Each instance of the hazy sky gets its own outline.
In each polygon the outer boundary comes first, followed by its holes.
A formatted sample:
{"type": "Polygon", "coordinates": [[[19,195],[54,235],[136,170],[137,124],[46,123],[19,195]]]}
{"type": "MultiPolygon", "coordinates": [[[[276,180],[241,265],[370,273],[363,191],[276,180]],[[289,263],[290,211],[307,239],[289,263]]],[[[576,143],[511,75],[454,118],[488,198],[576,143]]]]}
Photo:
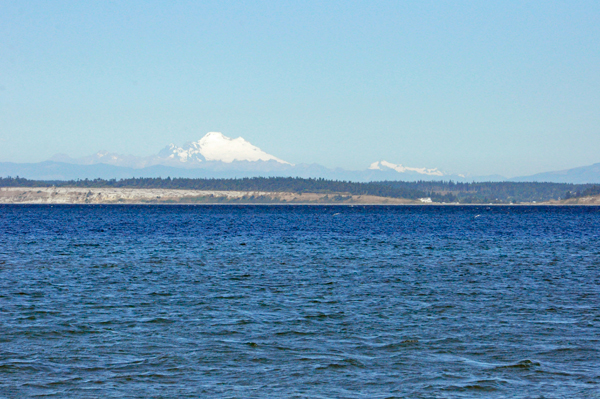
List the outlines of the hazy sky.
{"type": "Polygon", "coordinates": [[[270,154],[294,163],[319,163],[326,166],[362,170],[377,159],[417,167],[436,167],[454,173],[521,175],[600,162],[600,1],[457,2],[441,1],[287,2],[163,1],[159,2],[59,1],[0,1],[0,161],[38,162],[60,152],[78,157],[102,150],[145,156],[157,152],[170,142],[180,145],[217,130],[231,137],[241,136],[270,154]]]}

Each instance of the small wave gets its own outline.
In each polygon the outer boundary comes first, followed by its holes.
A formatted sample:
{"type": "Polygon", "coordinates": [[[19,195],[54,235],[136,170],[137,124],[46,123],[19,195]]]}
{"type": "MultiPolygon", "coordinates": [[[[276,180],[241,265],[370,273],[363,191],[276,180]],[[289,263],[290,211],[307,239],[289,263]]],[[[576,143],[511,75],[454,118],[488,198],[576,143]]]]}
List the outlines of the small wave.
{"type": "Polygon", "coordinates": [[[532,369],[532,368],[541,366],[542,365],[538,362],[532,361],[527,359],[518,362],[514,364],[504,365],[495,367],[495,369],[532,369]]]}
{"type": "Polygon", "coordinates": [[[501,382],[503,381],[493,379],[491,380],[482,380],[472,381],[467,383],[463,385],[452,385],[442,388],[443,391],[454,391],[467,392],[472,391],[491,392],[498,391],[501,387],[501,382]]]}
{"type": "Polygon", "coordinates": [[[407,339],[400,342],[401,345],[406,345],[415,344],[419,342],[417,339],[407,339]]]}
{"type": "Polygon", "coordinates": [[[29,371],[36,372],[45,372],[49,371],[49,367],[44,366],[33,362],[15,361],[8,363],[0,364],[0,373],[21,373],[29,371]]]}
{"type": "Polygon", "coordinates": [[[299,331],[291,330],[289,331],[284,331],[275,333],[276,336],[297,335],[300,336],[310,335],[314,335],[315,333],[316,332],[304,331],[299,331]]]}
{"type": "Polygon", "coordinates": [[[246,298],[245,296],[241,295],[217,295],[211,298],[214,299],[218,299],[231,300],[242,299],[246,298]]]}
{"type": "Polygon", "coordinates": [[[228,279],[233,280],[235,281],[247,279],[251,277],[251,275],[247,273],[244,274],[236,276],[233,276],[228,279]]]}
{"type": "Polygon", "coordinates": [[[354,367],[361,368],[365,368],[364,364],[359,361],[355,359],[345,359],[340,361],[327,364],[328,365],[321,365],[316,367],[317,370],[333,369],[337,369],[354,368],[354,367]]]}
{"type": "Polygon", "coordinates": [[[158,317],[154,318],[142,320],[142,322],[146,323],[150,323],[152,324],[156,323],[165,324],[170,324],[174,322],[173,320],[166,318],[161,317],[158,317]]]}
{"type": "Polygon", "coordinates": [[[171,296],[174,294],[167,292],[152,292],[147,295],[151,296],[171,296]]]}
{"type": "Polygon", "coordinates": [[[331,313],[329,314],[323,313],[321,313],[310,315],[303,316],[305,320],[318,319],[316,320],[325,319],[340,319],[345,317],[346,316],[344,312],[339,312],[335,313],[331,313]]]}
{"type": "Polygon", "coordinates": [[[377,350],[390,351],[394,352],[400,350],[404,349],[407,347],[418,345],[419,341],[418,339],[406,339],[401,341],[389,343],[371,345],[373,344],[365,344],[368,348],[377,350]]]}

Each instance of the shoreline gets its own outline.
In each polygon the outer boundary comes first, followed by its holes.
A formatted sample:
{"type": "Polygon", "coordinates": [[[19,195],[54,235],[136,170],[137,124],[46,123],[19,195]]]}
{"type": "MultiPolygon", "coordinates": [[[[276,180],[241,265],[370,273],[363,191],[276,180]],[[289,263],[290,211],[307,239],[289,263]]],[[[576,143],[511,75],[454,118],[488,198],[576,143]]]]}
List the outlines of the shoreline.
{"type": "Polygon", "coordinates": [[[27,206],[71,206],[75,205],[80,206],[208,206],[206,207],[215,206],[325,206],[348,207],[371,206],[378,206],[383,207],[387,206],[400,207],[434,207],[438,206],[443,207],[543,207],[600,207],[600,204],[571,204],[549,203],[540,203],[532,204],[528,203],[516,204],[489,204],[483,203],[479,204],[467,203],[407,203],[403,204],[381,203],[326,203],[294,202],[288,203],[284,202],[262,203],[258,202],[254,203],[231,202],[211,203],[165,203],[157,202],[153,203],[145,202],[110,202],[88,203],[38,203],[20,202],[16,203],[0,202],[0,206],[8,205],[27,206]]]}
{"type": "Polygon", "coordinates": [[[511,206],[524,206],[528,207],[543,206],[600,206],[600,197],[584,197],[577,200],[570,200],[512,204],[502,203],[443,203],[397,198],[366,195],[353,195],[345,193],[328,193],[330,194],[255,191],[178,190],[174,189],[98,188],[55,187],[0,187],[0,205],[207,205],[211,206],[218,205],[260,206],[271,205],[316,206],[434,206],[511,206]]]}
{"type": "Polygon", "coordinates": [[[420,200],[415,200],[367,195],[353,195],[345,193],[302,193],[258,191],[181,190],[171,189],[101,188],[50,187],[0,187],[0,204],[125,204],[150,205],[155,204],[166,205],[170,204],[177,205],[187,204],[192,205],[208,204],[250,205],[299,204],[312,205],[321,204],[356,205],[373,204],[390,205],[421,204],[420,200]]]}

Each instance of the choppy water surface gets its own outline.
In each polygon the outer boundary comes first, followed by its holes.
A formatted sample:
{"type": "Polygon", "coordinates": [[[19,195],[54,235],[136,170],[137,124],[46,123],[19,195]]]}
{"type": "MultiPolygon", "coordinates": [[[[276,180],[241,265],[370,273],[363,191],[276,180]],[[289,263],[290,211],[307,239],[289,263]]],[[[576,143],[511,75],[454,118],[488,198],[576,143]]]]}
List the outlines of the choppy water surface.
{"type": "Polygon", "coordinates": [[[490,207],[180,206],[54,206],[0,206],[0,396],[113,397],[280,397],[315,398],[600,397],[600,207],[490,207]]]}

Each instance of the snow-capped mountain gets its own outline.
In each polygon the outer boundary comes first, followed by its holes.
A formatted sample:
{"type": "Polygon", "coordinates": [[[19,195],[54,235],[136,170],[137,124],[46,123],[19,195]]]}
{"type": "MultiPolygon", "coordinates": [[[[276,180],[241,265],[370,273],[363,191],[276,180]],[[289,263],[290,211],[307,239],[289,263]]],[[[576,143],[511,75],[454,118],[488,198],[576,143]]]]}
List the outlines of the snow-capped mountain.
{"type": "MultiPolygon", "coordinates": [[[[327,178],[340,180],[361,181],[402,180],[408,181],[425,180],[444,180],[465,181],[471,177],[461,175],[447,174],[436,168],[424,168],[410,167],[382,160],[373,163],[365,170],[346,170],[338,168],[332,169],[316,164],[304,164],[294,165],[263,151],[241,137],[233,139],[218,132],[210,132],[197,141],[188,142],[181,147],[171,143],[156,154],[144,157],[138,157],[131,155],[124,155],[102,151],[90,156],[74,159],[64,155],[57,155],[49,160],[62,165],[45,165],[49,168],[64,168],[70,176],[87,177],[81,165],[90,166],[90,172],[102,167],[116,167],[127,168],[130,170],[118,172],[135,176],[229,177],[277,176],[327,178]],[[80,165],[73,175],[69,171],[68,164],[80,165]]],[[[15,169],[11,166],[7,166],[12,174],[15,169]]]]}
{"type": "Polygon", "coordinates": [[[395,164],[385,161],[379,161],[371,164],[368,169],[371,170],[388,171],[393,170],[397,172],[402,174],[407,173],[409,174],[414,173],[422,175],[430,176],[434,176],[441,177],[446,175],[441,171],[436,168],[431,169],[425,168],[421,168],[407,167],[400,164],[395,164]]]}
{"type": "Polygon", "coordinates": [[[475,176],[464,174],[447,173],[437,168],[424,168],[410,167],[399,164],[395,164],[384,160],[372,163],[365,172],[365,176],[362,180],[369,181],[398,180],[407,181],[437,181],[441,180],[458,182],[475,181],[502,181],[506,179],[502,176],[497,175],[491,176],[475,176]]]}
{"type": "Polygon", "coordinates": [[[259,148],[253,145],[241,137],[234,139],[225,136],[219,132],[210,132],[198,141],[186,143],[183,148],[171,144],[159,152],[158,157],[162,158],[178,160],[185,163],[190,162],[217,161],[227,163],[231,163],[235,161],[247,161],[251,162],[262,161],[273,161],[289,165],[289,163],[274,156],[266,153],[259,148]]]}
{"type": "Polygon", "coordinates": [[[247,162],[252,163],[254,168],[261,166],[277,167],[277,165],[289,167],[291,164],[265,152],[250,143],[241,137],[232,139],[219,132],[209,132],[198,141],[186,143],[182,148],[171,143],[157,154],[145,157],[138,157],[131,155],[124,155],[102,151],[92,155],[75,159],[63,154],[58,154],[50,159],[53,161],[84,165],[104,164],[134,168],[138,169],[158,165],[187,168],[204,167],[206,163],[215,164],[230,164],[238,162],[247,162]]]}

